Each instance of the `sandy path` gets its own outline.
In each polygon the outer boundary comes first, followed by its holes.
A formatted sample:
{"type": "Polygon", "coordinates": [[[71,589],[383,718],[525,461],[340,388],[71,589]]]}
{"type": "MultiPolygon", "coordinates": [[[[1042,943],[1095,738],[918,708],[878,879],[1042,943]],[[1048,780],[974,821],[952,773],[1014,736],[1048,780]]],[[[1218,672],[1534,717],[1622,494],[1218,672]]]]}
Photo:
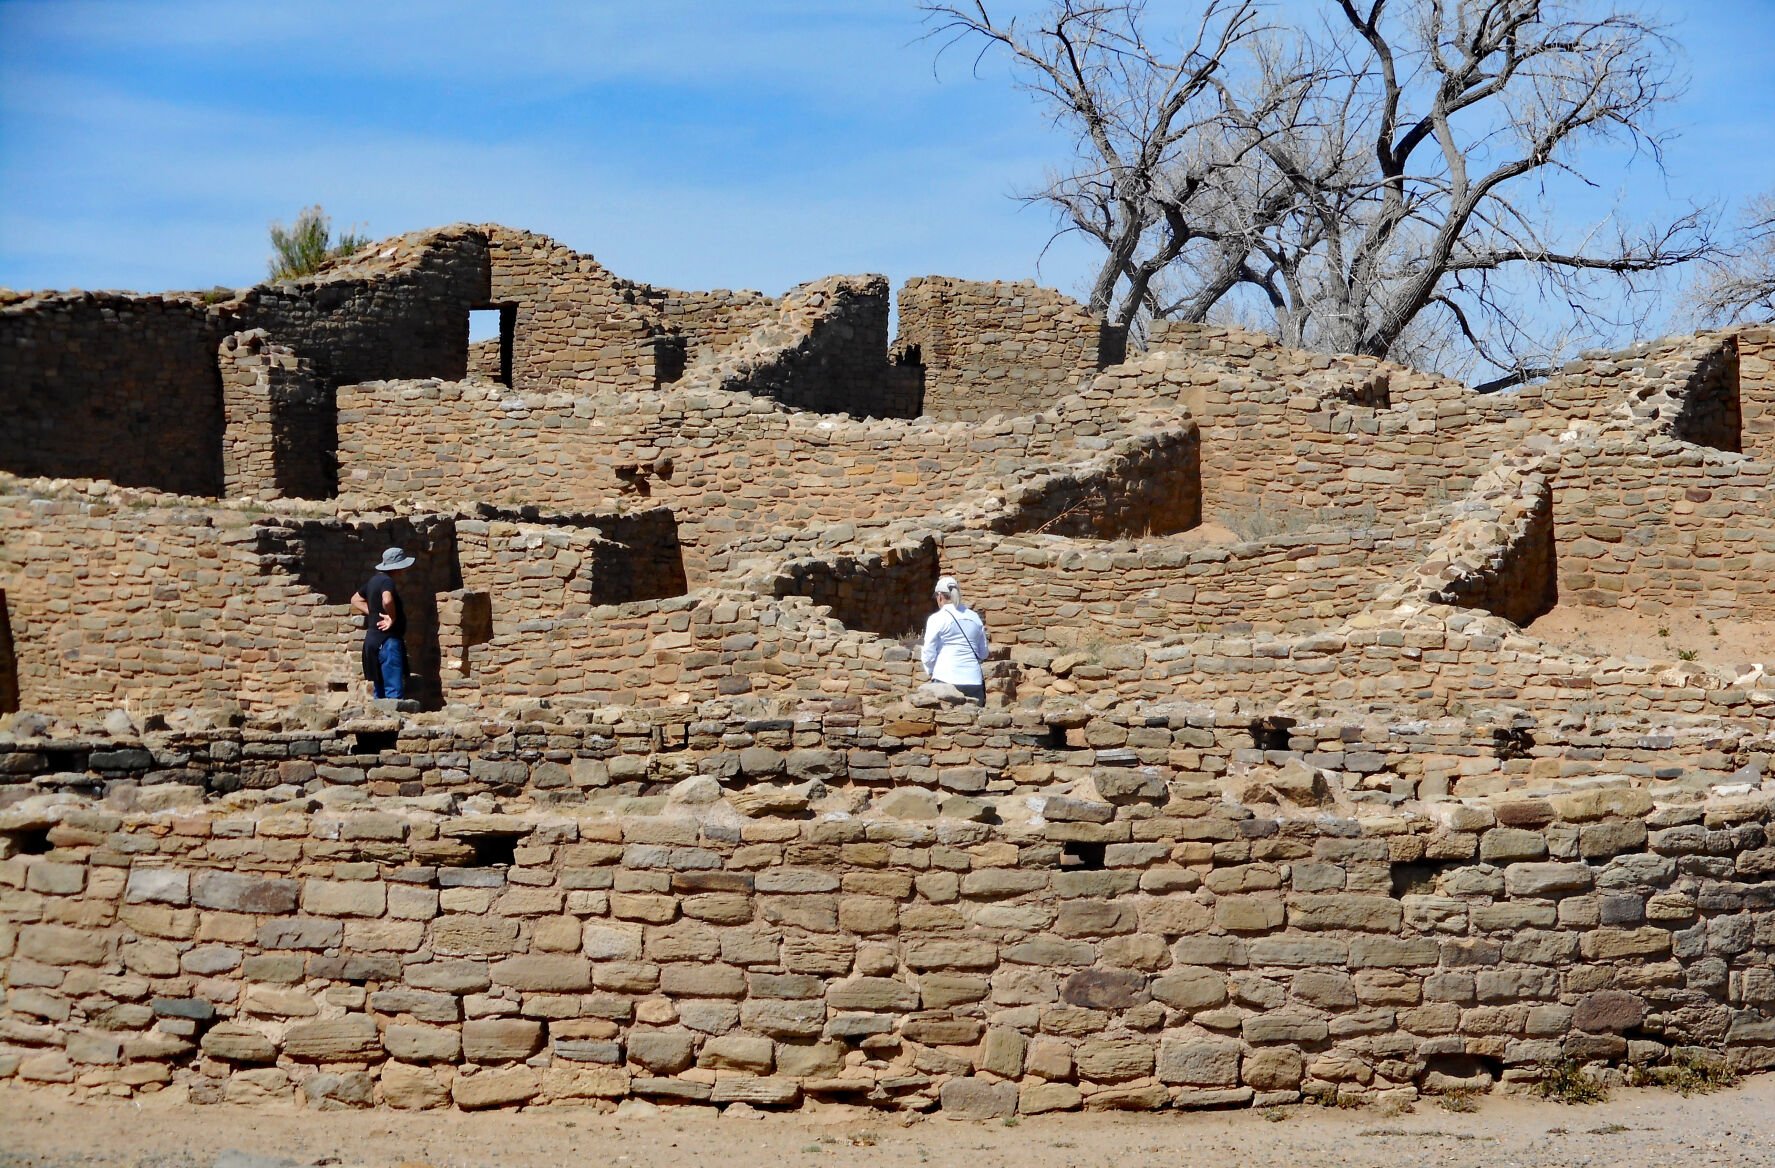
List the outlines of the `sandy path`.
{"type": "Polygon", "coordinates": [[[1727,1092],[1685,1099],[1669,1091],[1619,1090],[1606,1103],[1576,1108],[1538,1100],[1487,1098],[1472,1113],[1454,1114],[1424,1103],[1407,1115],[1291,1107],[1278,1122],[1259,1112],[1150,1116],[1067,1115],[981,1125],[926,1118],[905,1124],[894,1117],[846,1110],[736,1119],[698,1109],[632,1118],[553,1109],[523,1114],[307,1112],[222,1106],[138,1107],[122,1102],[79,1104],[51,1094],[0,1087],[0,1168],[291,1168],[309,1165],[386,1168],[489,1168],[493,1166],[667,1168],[716,1163],[728,1168],[799,1168],[816,1165],[928,1165],[932,1168],[1305,1168],[1527,1168],[1531,1166],[1653,1168],[1765,1168],[1775,1160],[1775,1075],[1764,1075],[1727,1092]]]}

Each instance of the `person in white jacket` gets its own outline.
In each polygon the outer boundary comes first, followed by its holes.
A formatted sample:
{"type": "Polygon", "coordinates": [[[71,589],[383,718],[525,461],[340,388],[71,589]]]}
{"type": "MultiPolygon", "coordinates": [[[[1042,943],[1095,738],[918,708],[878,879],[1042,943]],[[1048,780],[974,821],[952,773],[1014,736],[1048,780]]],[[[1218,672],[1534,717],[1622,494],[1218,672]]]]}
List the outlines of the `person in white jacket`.
{"type": "Polygon", "coordinates": [[[952,684],[977,705],[984,705],[984,687],[981,666],[988,656],[987,634],[981,617],[962,600],[958,582],[954,577],[944,576],[935,583],[935,598],[940,607],[927,620],[922,652],[922,665],[932,680],[952,684]]]}

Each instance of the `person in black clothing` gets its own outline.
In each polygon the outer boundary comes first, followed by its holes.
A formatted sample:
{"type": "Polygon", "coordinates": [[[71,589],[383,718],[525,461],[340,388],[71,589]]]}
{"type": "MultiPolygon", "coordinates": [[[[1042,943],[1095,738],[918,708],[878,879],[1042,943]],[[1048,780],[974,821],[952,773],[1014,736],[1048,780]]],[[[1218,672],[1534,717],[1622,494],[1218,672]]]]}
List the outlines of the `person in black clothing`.
{"type": "Polygon", "coordinates": [[[407,659],[404,641],[406,626],[404,609],[395,586],[395,577],[417,561],[398,547],[389,547],[364,587],[352,596],[350,603],[353,610],[366,616],[362,660],[365,677],[372,683],[375,698],[401,699],[406,695],[407,659]]]}

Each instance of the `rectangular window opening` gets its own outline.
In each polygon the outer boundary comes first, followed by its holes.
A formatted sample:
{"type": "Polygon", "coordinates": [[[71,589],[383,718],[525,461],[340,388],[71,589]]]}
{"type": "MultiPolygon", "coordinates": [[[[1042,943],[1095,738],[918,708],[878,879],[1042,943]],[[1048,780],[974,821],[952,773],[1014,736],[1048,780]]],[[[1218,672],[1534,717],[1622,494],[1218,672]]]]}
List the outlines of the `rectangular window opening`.
{"type": "Polygon", "coordinates": [[[520,837],[513,835],[478,835],[467,837],[467,841],[474,850],[474,857],[468,866],[477,867],[509,867],[515,864],[515,848],[520,837]]]}
{"type": "Polygon", "coordinates": [[[517,309],[516,305],[486,305],[470,309],[468,371],[510,387],[513,383],[513,346],[517,309]]]}

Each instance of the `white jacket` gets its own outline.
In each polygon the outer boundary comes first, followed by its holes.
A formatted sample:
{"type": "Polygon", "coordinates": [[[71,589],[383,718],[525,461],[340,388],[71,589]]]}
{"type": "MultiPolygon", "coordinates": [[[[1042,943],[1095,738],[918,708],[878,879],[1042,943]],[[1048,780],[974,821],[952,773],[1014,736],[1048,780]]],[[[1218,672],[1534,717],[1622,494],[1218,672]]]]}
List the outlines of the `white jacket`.
{"type": "Polygon", "coordinates": [[[921,661],[928,675],[934,680],[956,685],[979,685],[983,683],[981,663],[989,653],[986,631],[979,615],[964,604],[946,604],[927,619],[921,661]]]}

